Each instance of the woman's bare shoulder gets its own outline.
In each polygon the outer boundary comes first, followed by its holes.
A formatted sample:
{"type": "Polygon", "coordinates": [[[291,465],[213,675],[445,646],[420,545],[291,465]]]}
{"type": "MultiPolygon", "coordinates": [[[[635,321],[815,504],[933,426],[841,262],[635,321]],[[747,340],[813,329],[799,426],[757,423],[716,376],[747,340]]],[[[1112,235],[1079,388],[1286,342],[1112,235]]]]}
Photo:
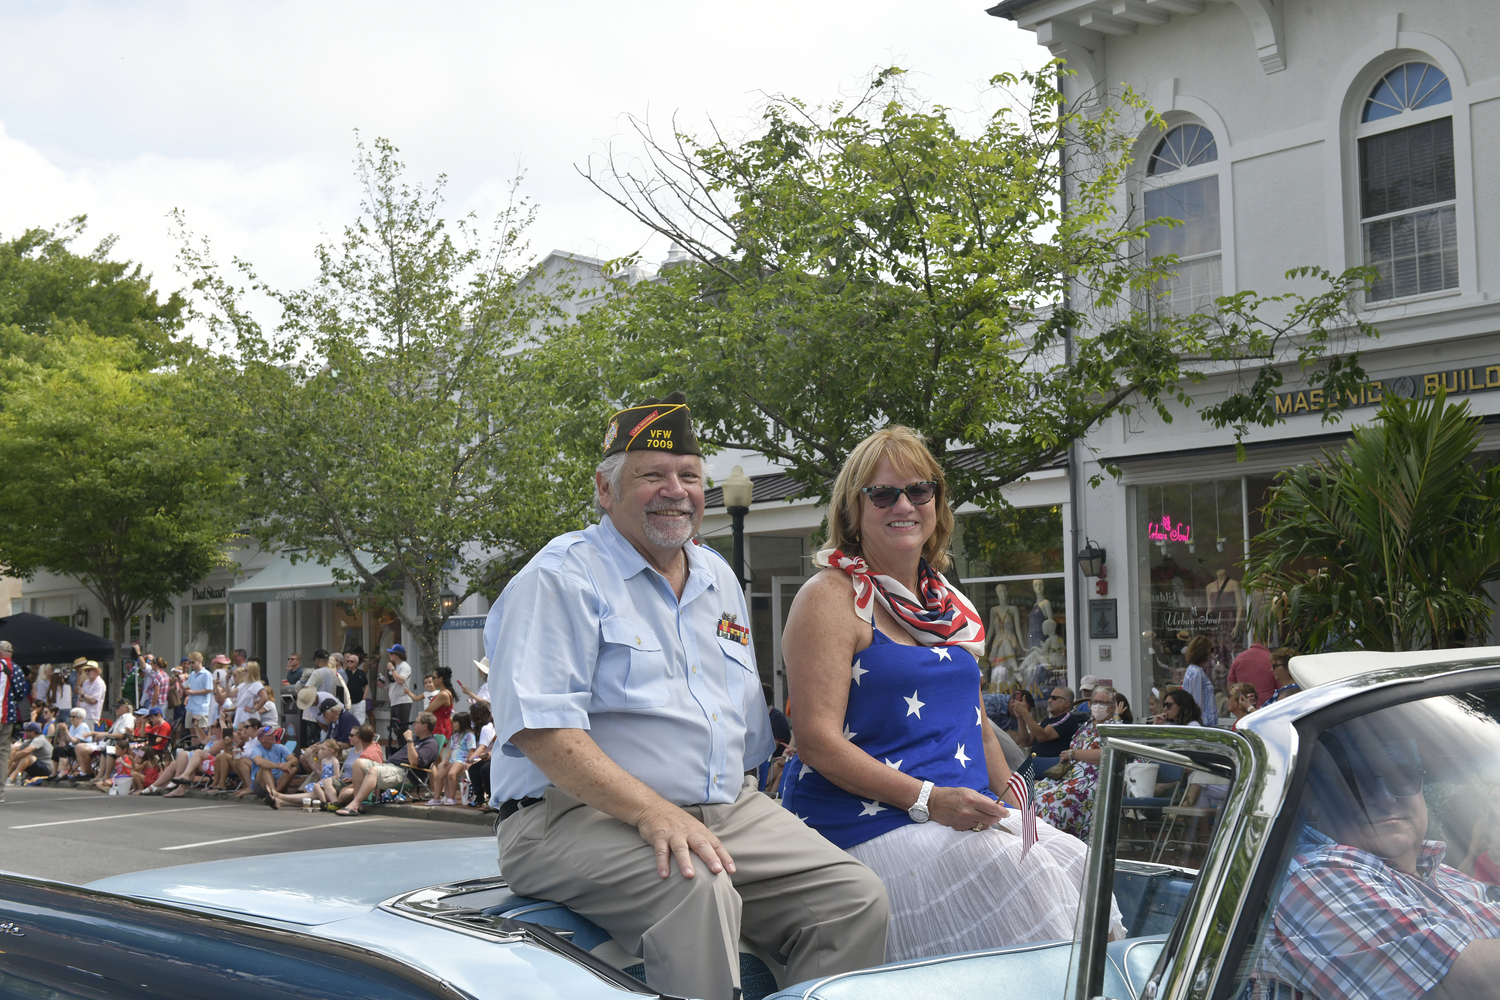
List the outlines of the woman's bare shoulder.
{"type": "Polygon", "coordinates": [[[852,611],[854,606],[853,591],[849,576],[841,570],[828,568],[820,571],[810,579],[799,589],[795,602],[810,608],[816,608],[820,611],[829,611],[844,607],[852,611]]]}

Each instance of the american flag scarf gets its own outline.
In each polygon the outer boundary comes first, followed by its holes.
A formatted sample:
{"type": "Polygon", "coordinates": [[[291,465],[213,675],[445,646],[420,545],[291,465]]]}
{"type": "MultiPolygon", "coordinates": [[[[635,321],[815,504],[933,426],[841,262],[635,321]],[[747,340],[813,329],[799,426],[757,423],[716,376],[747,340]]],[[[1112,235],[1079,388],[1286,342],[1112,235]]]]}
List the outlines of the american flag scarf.
{"type": "Polygon", "coordinates": [[[847,555],[834,548],[819,550],[814,560],[815,565],[843,570],[850,576],[855,596],[856,611],[862,619],[873,624],[874,602],[878,602],[919,644],[926,646],[959,645],[977,659],[985,653],[984,623],[971,602],[923,560],[919,562],[918,577],[920,600],[894,578],[872,572],[861,557],[847,555]]]}

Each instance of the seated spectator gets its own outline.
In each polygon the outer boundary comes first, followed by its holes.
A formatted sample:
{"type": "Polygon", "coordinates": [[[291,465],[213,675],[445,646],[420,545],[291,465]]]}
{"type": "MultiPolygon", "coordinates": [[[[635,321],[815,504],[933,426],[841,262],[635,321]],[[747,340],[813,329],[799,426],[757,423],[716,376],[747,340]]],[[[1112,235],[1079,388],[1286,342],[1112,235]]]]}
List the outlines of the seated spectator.
{"type": "Polygon", "coordinates": [[[1122,692],[1116,691],[1114,697],[1115,721],[1125,724],[1134,724],[1135,721],[1128,698],[1122,692]]]}
{"type": "Polygon", "coordinates": [[[339,754],[342,747],[338,741],[328,739],[314,745],[312,749],[313,768],[298,792],[272,790],[267,797],[270,805],[278,810],[282,805],[310,805],[315,802],[320,805],[337,802],[338,790],[336,786],[340,772],[339,754]]]}
{"type": "Polygon", "coordinates": [[[42,724],[32,721],[23,725],[23,738],[12,746],[10,760],[10,771],[6,784],[14,784],[29,778],[39,782],[51,776],[53,772],[52,745],[44,734],[42,724]]]}
{"type": "Polygon", "coordinates": [[[1093,798],[1099,780],[1099,764],[1102,759],[1102,744],[1097,726],[1113,720],[1115,690],[1107,686],[1092,687],[1089,705],[1090,715],[1075,731],[1068,749],[1062,752],[1062,761],[1073,765],[1062,779],[1044,778],[1036,782],[1034,795],[1038,817],[1086,842],[1090,835],[1094,811],[1093,798]]]}
{"type": "Polygon", "coordinates": [[[239,777],[242,792],[249,794],[250,765],[246,756],[253,739],[259,728],[258,720],[250,719],[238,728],[222,727],[222,723],[214,723],[232,734],[228,744],[216,755],[213,781],[210,786],[210,791],[228,791],[228,780],[232,777],[239,777]]]}
{"type": "Polygon", "coordinates": [[[249,751],[250,774],[249,789],[258,796],[266,800],[271,807],[279,809],[280,804],[274,793],[285,791],[297,773],[298,767],[291,750],[282,742],[283,730],[273,727],[261,727],[254,740],[247,744],[249,751]]]}
{"type": "Polygon", "coordinates": [[[171,737],[171,725],[166,719],[160,706],[153,705],[146,710],[146,714],[137,718],[136,738],[141,741],[143,751],[152,755],[164,755],[168,751],[171,737]]]}
{"type": "Polygon", "coordinates": [[[98,791],[109,793],[117,779],[131,779],[127,784],[133,784],[134,776],[134,761],[130,752],[128,736],[115,736],[102,750],[98,772],[98,779],[93,785],[98,791]]]}
{"type": "Polygon", "coordinates": [[[497,737],[490,708],[487,702],[475,702],[469,710],[472,724],[478,727],[477,742],[468,772],[471,786],[483,811],[494,811],[489,801],[491,796],[490,773],[491,761],[497,737]]]}
{"type": "Polygon", "coordinates": [[[378,742],[374,726],[366,722],[353,735],[353,746],[346,756],[340,777],[334,782],[339,792],[337,801],[341,807],[351,802],[355,793],[357,783],[355,773],[356,764],[363,760],[379,764],[384,762],[384,753],[378,742]]]}
{"type": "Polygon", "coordinates": [[[454,733],[441,753],[441,760],[435,765],[431,788],[434,796],[427,801],[426,805],[458,805],[459,787],[462,778],[469,768],[471,757],[477,745],[477,737],[472,728],[471,713],[461,712],[452,716],[454,733]]]}
{"type": "Polygon", "coordinates": [[[1228,693],[1227,707],[1233,719],[1228,728],[1235,730],[1242,719],[1256,709],[1259,698],[1258,691],[1254,684],[1247,682],[1231,684],[1228,693]]]}
{"type": "Polygon", "coordinates": [[[107,748],[111,742],[123,738],[127,741],[134,732],[135,718],[129,702],[123,699],[117,704],[115,721],[106,734],[96,733],[81,742],[74,740],[74,755],[78,765],[78,775],[83,778],[94,777],[107,780],[108,775],[103,769],[95,776],[94,771],[95,762],[94,756],[107,748]]]}
{"type": "Polygon", "coordinates": [[[1271,704],[1300,691],[1300,687],[1293,678],[1289,669],[1289,660],[1296,655],[1295,650],[1286,647],[1282,647],[1273,651],[1271,657],[1271,665],[1277,687],[1275,691],[1266,703],[1271,704]]]}
{"type": "Polygon", "coordinates": [[[54,757],[61,765],[58,769],[58,777],[86,777],[76,760],[77,749],[86,743],[92,747],[94,728],[88,720],[84,709],[80,706],[70,710],[68,724],[59,735],[59,740],[55,747],[54,757]],[[60,748],[66,750],[66,755],[56,752],[60,748]]]}
{"type": "Polygon", "coordinates": [[[1156,724],[1203,726],[1201,708],[1190,693],[1185,688],[1175,688],[1168,691],[1165,697],[1163,711],[1152,720],[1156,724]]]}
{"type": "Polygon", "coordinates": [[[346,748],[351,742],[350,736],[361,724],[352,710],[348,709],[339,701],[333,698],[324,698],[319,705],[321,738],[325,740],[332,739],[346,748]]]}
{"type": "Polygon", "coordinates": [[[1013,700],[1010,705],[1011,713],[1016,716],[1019,725],[1014,738],[1017,744],[1035,754],[1034,773],[1039,777],[1059,762],[1063,751],[1069,749],[1072,738],[1086,718],[1072,711],[1073,697],[1070,688],[1058,687],[1051,692],[1047,704],[1048,717],[1042,724],[1035,721],[1025,700],[1013,700]]]}
{"type": "Polygon", "coordinates": [[[438,749],[434,734],[436,720],[432,713],[423,711],[405,732],[403,745],[394,751],[385,763],[378,764],[368,760],[358,762],[354,772],[358,783],[349,805],[337,811],[339,815],[347,816],[360,814],[364,811],[362,803],[371,793],[399,789],[406,779],[405,768],[412,767],[425,771],[431,769],[438,757],[438,749]]]}
{"type": "Polygon", "coordinates": [[[208,744],[192,750],[178,749],[174,759],[163,766],[157,778],[141,789],[143,795],[159,794],[163,797],[183,797],[186,793],[186,786],[196,783],[202,777],[213,778],[218,755],[231,747],[233,735],[226,736],[222,727],[215,725],[210,728],[208,744]]]}
{"type": "Polygon", "coordinates": [[[1251,974],[1254,997],[1316,997],[1322,1000],[1403,1000],[1496,997],[1500,992],[1500,907],[1487,885],[1442,862],[1447,844],[1427,838],[1429,822],[1422,760],[1414,741],[1399,738],[1389,716],[1359,718],[1323,733],[1312,748],[1311,772],[1302,798],[1308,812],[1251,974]]]}

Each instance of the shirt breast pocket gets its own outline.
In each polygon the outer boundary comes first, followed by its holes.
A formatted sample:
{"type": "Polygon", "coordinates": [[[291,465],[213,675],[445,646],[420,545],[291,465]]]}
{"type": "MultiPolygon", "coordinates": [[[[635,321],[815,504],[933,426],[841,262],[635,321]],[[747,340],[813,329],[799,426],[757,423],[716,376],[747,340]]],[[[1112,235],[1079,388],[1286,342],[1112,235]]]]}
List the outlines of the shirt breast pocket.
{"type": "Polygon", "coordinates": [[[594,693],[603,708],[619,710],[635,710],[659,708],[667,704],[668,698],[667,676],[668,666],[665,653],[655,633],[636,622],[621,618],[609,618],[601,622],[601,649],[595,675],[594,693]]]}
{"type": "Polygon", "coordinates": [[[718,642],[725,658],[725,677],[728,696],[736,709],[741,709],[745,703],[747,686],[759,687],[759,676],[754,665],[749,646],[734,640],[719,638],[718,642]]]}

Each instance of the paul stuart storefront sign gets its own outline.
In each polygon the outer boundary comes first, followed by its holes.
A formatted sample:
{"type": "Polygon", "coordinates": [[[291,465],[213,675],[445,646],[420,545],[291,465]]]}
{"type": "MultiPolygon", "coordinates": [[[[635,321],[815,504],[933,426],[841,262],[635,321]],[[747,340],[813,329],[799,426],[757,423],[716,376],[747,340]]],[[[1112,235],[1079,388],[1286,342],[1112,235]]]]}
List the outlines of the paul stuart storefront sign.
{"type": "Polygon", "coordinates": [[[1356,392],[1347,392],[1341,400],[1322,389],[1293,390],[1274,395],[1275,414],[1282,416],[1319,412],[1329,408],[1344,408],[1380,405],[1386,393],[1410,399],[1434,395],[1442,388],[1449,396],[1500,389],[1500,365],[1488,365],[1445,370],[1417,375],[1407,375],[1366,383],[1356,392]]]}

